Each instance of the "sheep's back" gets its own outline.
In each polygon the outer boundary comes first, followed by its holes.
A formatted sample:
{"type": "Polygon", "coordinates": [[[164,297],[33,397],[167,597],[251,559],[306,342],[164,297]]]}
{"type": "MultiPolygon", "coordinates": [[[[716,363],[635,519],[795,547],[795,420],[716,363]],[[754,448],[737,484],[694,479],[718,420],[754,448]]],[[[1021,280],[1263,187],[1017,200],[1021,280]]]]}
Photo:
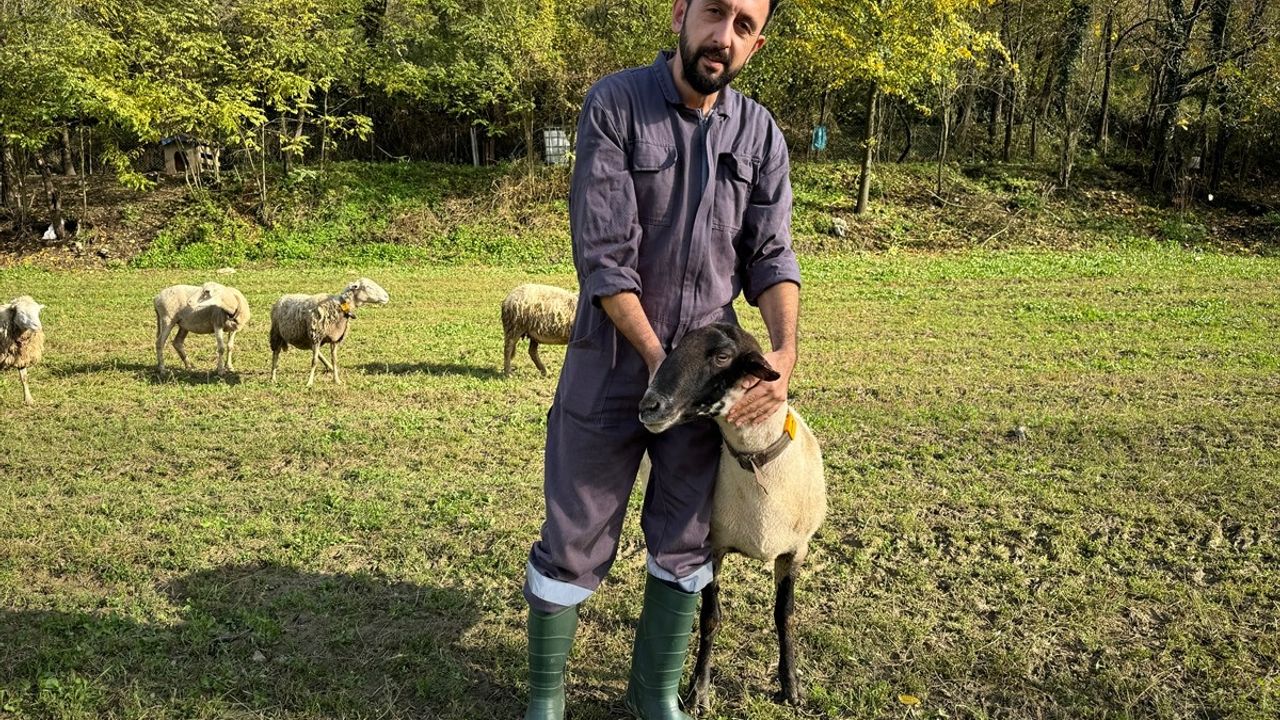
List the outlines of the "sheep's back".
{"type": "Polygon", "coordinates": [[[277,335],[290,344],[303,349],[311,349],[314,343],[326,339],[332,342],[340,341],[345,333],[347,318],[340,313],[330,313],[323,310],[321,305],[327,305],[334,296],[322,293],[313,295],[301,294],[287,294],[278,299],[271,309],[272,334],[277,335]],[[341,324],[340,330],[335,326],[341,324]]]}
{"type": "Polygon", "coordinates": [[[544,344],[568,344],[576,312],[577,296],[571,292],[557,287],[532,284],[517,286],[502,302],[502,315],[504,330],[508,335],[525,336],[544,344]]]}
{"type": "Polygon", "coordinates": [[[202,290],[201,286],[187,285],[174,285],[162,289],[155,297],[153,301],[157,314],[169,319],[175,318],[181,310],[189,305],[194,298],[198,297],[202,290]]]}

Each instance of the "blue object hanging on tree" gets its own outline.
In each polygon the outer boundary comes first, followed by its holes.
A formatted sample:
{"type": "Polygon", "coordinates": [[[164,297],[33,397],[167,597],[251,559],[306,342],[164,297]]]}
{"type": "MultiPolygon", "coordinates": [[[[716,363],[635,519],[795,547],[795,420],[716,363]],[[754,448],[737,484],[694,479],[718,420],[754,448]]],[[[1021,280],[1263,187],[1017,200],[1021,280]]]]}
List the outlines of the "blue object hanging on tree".
{"type": "Polygon", "coordinates": [[[816,125],[813,131],[812,138],[812,148],[816,151],[825,151],[827,143],[827,129],[825,125],[816,125]]]}

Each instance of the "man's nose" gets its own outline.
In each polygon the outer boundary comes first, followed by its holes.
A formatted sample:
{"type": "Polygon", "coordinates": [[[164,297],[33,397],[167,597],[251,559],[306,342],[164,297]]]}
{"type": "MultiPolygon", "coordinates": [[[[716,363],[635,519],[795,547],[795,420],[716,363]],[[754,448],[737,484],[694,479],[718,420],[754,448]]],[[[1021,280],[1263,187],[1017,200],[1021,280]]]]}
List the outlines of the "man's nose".
{"type": "Polygon", "coordinates": [[[726,18],[719,23],[715,28],[713,39],[719,47],[729,50],[729,54],[732,55],[732,46],[734,35],[732,18],[726,18]]]}

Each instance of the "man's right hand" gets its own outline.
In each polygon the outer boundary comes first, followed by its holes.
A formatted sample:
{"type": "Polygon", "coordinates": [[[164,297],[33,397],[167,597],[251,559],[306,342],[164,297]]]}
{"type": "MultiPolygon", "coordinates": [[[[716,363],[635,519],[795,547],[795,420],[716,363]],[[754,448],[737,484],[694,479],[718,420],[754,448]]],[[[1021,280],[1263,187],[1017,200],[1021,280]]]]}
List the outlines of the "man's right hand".
{"type": "Polygon", "coordinates": [[[650,381],[666,354],[651,326],[638,296],[631,292],[623,292],[615,295],[600,298],[600,304],[616,327],[638,352],[648,367],[650,381]]]}

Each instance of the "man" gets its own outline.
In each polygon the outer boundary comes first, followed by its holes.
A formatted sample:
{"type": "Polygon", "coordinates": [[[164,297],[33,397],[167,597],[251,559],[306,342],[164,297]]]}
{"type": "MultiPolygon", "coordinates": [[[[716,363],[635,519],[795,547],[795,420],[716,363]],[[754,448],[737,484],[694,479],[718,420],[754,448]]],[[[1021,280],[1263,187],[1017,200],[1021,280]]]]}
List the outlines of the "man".
{"type": "Polygon", "coordinates": [[[677,693],[699,593],[712,577],[708,540],[710,501],[722,440],[712,420],[686,424],[652,436],[638,421],[638,406],[648,381],[669,350],[689,330],[717,321],[735,321],[732,303],[739,291],[760,308],[773,348],[767,358],[782,378],[752,386],[728,419],[751,424],[769,416],[784,401],[795,360],[799,273],[788,235],[791,200],[788,152],[780,131],[766,110],[727,86],[766,41],[762,33],[778,0],[675,0],[671,28],[680,35],[677,51],[661,53],[652,65],[607,76],[589,91],[580,115],[570,206],[574,258],[581,290],[579,309],[548,423],[545,463],[546,519],[528,560],[524,593],[529,603],[530,698],[525,720],[564,717],[563,671],[577,623],[577,607],[595,591],[615,558],[626,505],[644,452],[653,462],[641,519],[648,553],[644,606],[636,632],[626,706],[638,717],[650,720],[688,718],[679,708],[677,693]]]}

